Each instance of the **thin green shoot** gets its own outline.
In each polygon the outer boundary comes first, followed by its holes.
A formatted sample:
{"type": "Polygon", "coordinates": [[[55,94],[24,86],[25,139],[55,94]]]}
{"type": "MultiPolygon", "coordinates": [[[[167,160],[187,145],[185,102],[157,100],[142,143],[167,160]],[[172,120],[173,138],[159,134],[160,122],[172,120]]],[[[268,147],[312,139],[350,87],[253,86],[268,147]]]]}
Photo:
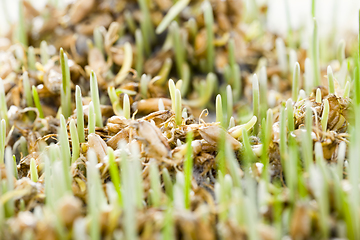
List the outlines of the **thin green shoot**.
{"type": "Polygon", "coordinates": [[[264,65],[260,70],[259,79],[259,83],[260,93],[259,98],[260,96],[260,119],[262,119],[266,117],[266,112],[268,108],[268,106],[267,101],[268,103],[267,94],[268,90],[267,83],[267,75],[266,68],[264,65]]]}
{"type": "Polygon", "coordinates": [[[98,84],[96,74],[93,72],[95,71],[91,71],[90,79],[90,83],[91,99],[93,103],[95,113],[96,117],[96,126],[99,127],[103,127],[103,123],[102,119],[101,108],[100,104],[99,95],[98,84]]]}
{"type": "Polygon", "coordinates": [[[312,66],[313,73],[314,85],[316,86],[320,86],[321,82],[320,70],[319,49],[318,31],[317,22],[315,18],[313,20],[314,25],[313,29],[312,44],[311,54],[313,67],[312,66]]]}
{"type": "Polygon", "coordinates": [[[292,99],[288,99],[286,103],[287,115],[287,124],[288,122],[287,126],[289,131],[294,131],[295,128],[294,123],[294,115],[293,110],[292,99]]]}
{"type": "Polygon", "coordinates": [[[153,207],[159,207],[161,203],[161,185],[159,177],[160,176],[158,168],[158,166],[155,161],[152,161],[150,165],[150,176],[151,194],[151,202],[153,207]]]}
{"type": "Polygon", "coordinates": [[[13,163],[14,167],[13,165],[14,173],[14,177],[17,179],[19,179],[18,170],[17,168],[16,157],[17,156],[13,155],[13,163]]]}
{"type": "Polygon", "coordinates": [[[162,175],[165,187],[165,190],[166,194],[171,201],[173,200],[173,185],[169,172],[167,168],[164,168],[162,171],[162,175]]]}
{"type": "Polygon", "coordinates": [[[124,13],[125,20],[128,28],[133,35],[136,32],[137,28],[135,21],[132,14],[129,10],[125,10],[124,13]]]}
{"type": "Polygon", "coordinates": [[[190,0],[179,0],[170,8],[165,16],[160,23],[156,29],[156,34],[161,34],[169,25],[176,17],[181,11],[185,9],[188,4],[189,4],[190,0]]]}
{"type": "Polygon", "coordinates": [[[178,23],[175,21],[173,21],[170,26],[170,30],[172,37],[173,47],[175,55],[175,60],[177,72],[181,79],[182,77],[183,79],[182,69],[185,62],[185,57],[186,59],[185,53],[186,53],[184,45],[182,40],[182,36],[180,31],[178,23]]]}
{"type": "Polygon", "coordinates": [[[331,94],[335,94],[335,90],[334,77],[333,72],[331,66],[328,66],[327,71],[327,75],[328,83],[329,93],[331,94]]]}
{"type": "Polygon", "coordinates": [[[316,93],[316,101],[317,103],[321,103],[322,99],[322,96],[320,88],[317,88],[316,93]]]}
{"type": "Polygon", "coordinates": [[[63,175],[65,179],[64,181],[65,185],[67,191],[71,192],[71,178],[69,170],[70,164],[70,148],[68,138],[68,136],[65,119],[63,115],[60,115],[60,126],[58,136],[59,134],[59,138],[61,153],[62,165],[63,171],[63,175]]]}
{"type": "Polygon", "coordinates": [[[5,119],[2,119],[0,125],[0,164],[3,164],[4,162],[4,158],[6,143],[6,123],[5,119]]]}
{"type": "Polygon", "coordinates": [[[201,87],[199,88],[201,89],[203,94],[198,98],[193,100],[184,100],[184,104],[185,104],[191,107],[204,107],[209,102],[214,91],[217,83],[217,78],[215,74],[210,72],[207,76],[205,82],[203,81],[200,82],[201,87]]]}
{"type": "Polygon", "coordinates": [[[140,23],[141,27],[142,33],[144,40],[146,54],[150,54],[150,48],[152,43],[155,39],[155,33],[151,18],[148,4],[150,4],[148,1],[144,0],[138,0],[139,5],[142,13],[142,18],[140,23]]]}
{"type": "Polygon", "coordinates": [[[75,92],[76,104],[76,108],[77,124],[77,128],[79,140],[80,144],[81,143],[85,142],[84,123],[84,117],[83,110],[82,99],[81,90],[79,86],[77,84],[75,92]]]}
{"type": "Polygon", "coordinates": [[[177,126],[181,125],[182,123],[182,104],[181,93],[179,89],[176,89],[175,92],[175,122],[177,126]]]}
{"type": "Polygon", "coordinates": [[[26,101],[28,107],[33,107],[34,105],[32,97],[32,93],[31,91],[30,84],[29,80],[28,73],[26,70],[23,74],[23,85],[24,93],[26,101]]]}
{"type": "MultiPolygon", "coordinates": [[[[7,185],[6,183],[7,192],[10,192],[14,190],[14,171],[13,167],[14,167],[12,159],[12,151],[10,146],[8,146],[5,150],[5,163],[6,175],[7,185]]],[[[11,198],[5,205],[5,210],[7,217],[10,217],[14,215],[14,199],[11,198]]]]}
{"type": "Polygon", "coordinates": [[[337,173],[340,180],[344,179],[343,178],[344,172],[343,167],[344,169],[344,163],[346,152],[346,145],[345,141],[341,141],[339,145],[338,151],[337,168],[337,173]]]}
{"type": "Polygon", "coordinates": [[[135,32],[135,39],[137,52],[136,57],[136,63],[135,68],[137,72],[139,75],[143,73],[144,57],[144,41],[141,30],[139,29],[138,28],[135,32]]]}
{"type": "Polygon", "coordinates": [[[28,48],[27,58],[28,60],[28,69],[32,71],[36,70],[35,63],[36,63],[36,59],[35,55],[34,48],[35,47],[31,46],[29,47],[28,48]]]}
{"type": "Polygon", "coordinates": [[[48,51],[48,47],[47,42],[43,40],[42,42],[41,40],[40,47],[40,57],[41,63],[42,65],[46,65],[48,62],[50,58],[48,51]]]}
{"type": "Polygon", "coordinates": [[[39,115],[40,118],[44,118],[44,114],[43,111],[38,94],[36,87],[33,84],[32,89],[32,94],[36,108],[38,109],[39,115]]]}
{"type": "Polygon", "coordinates": [[[19,5],[19,10],[18,8],[19,13],[18,17],[19,17],[18,21],[18,25],[16,30],[17,32],[17,40],[25,47],[29,46],[28,45],[28,42],[26,29],[25,26],[26,28],[24,9],[23,10],[24,6],[22,5],[24,5],[22,1],[20,1],[18,7],[19,5]]]}
{"type": "MultiPolygon", "coordinates": [[[[259,118],[259,86],[258,79],[256,74],[253,75],[252,84],[253,102],[253,115],[257,117],[258,120],[259,118]]],[[[256,125],[255,123],[254,130],[254,134],[257,135],[259,128],[259,120],[256,125]]]]}
{"type": "Polygon", "coordinates": [[[292,98],[295,102],[298,98],[299,87],[300,77],[300,66],[298,62],[296,62],[294,67],[293,74],[292,91],[292,98]]]}
{"type": "Polygon", "coordinates": [[[323,133],[324,132],[326,132],[327,128],[329,113],[329,103],[327,99],[326,99],[322,102],[324,103],[324,107],[323,109],[321,123],[323,133]]]}
{"type": "Polygon", "coordinates": [[[38,180],[38,176],[39,178],[36,164],[35,162],[35,159],[33,158],[31,158],[30,163],[30,167],[31,179],[33,182],[37,182],[38,180]]]}
{"type": "Polygon", "coordinates": [[[148,85],[150,81],[150,76],[148,76],[145,74],[143,74],[140,79],[140,92],[142,96],[143,99],[146,99],[148,96],[148,85]]]}
{"type": "Polygon", "coordinates": [[[214,56],[215,52],[213,42],[214,36],[213,29],[214,21],[213,10],[211,5],[210,2],[206,1],[203,4],[204,17],[206,30],[207,40],[206,46],[206,50],[207,68],[208,72],[213,72],[214,68],[214,61],[215,57],[214,56]]]}
{"type": "Polygon", "coordinates": [[[175,113],[175,93],[176,87],[174,82],[171,78],[168,82],[169,88],[170,97],[172,101],[172,109],[175,113]]]}
{"type": "Polygon", "coordinates": [[[184,204],[186,209],[190,209],[190,199],[191,183],[192,179],[193,163],[193,159],[192,155],[193,153],[191,144],[193,140],[193,133],[194,132],[190,131],[187,133],[186,142],[186,152],[184,164],[184,173],[185,177],[184,184],[184,204]]]}
{"type": "Polygon", "coordinates": [[[346,44],[344,39],[341,39],[338,45],[337,50],[337,60],[339,61],[340,65],[342,65],[345,59],[345,50],[346,44]]]}
{"type": "Polygon", "coordinates": [[[180,89],[181,91],[182,96],[186,96],[186,95],[188,92],[190,84],[190,76],[191,74],[189,65],[185,60],[182,66],[182,77],[183,83],[180,89]]]}
{"type": "Polygon", "coordinates": [[[115,162],[115,157],[113,149],[110,147],[108,147],[107,150],[109,165],[109,170],[111,179],[118,197],[118,204],[121,206],[123,206],[122,193],[121,194],[120,184],[121,184],[120,180],[120,176],[118,167],[116,163],[115,162]]]}
{"type": "Polygon", "coordinates": [[[80,156],[80,145],[77,128],[76,129],[75,121],[76,120],[72,119],[70,121],[70,132],[72,144],[72,163],[74,163],[80,156]]]}
{"type": "Polygon", "coordinates": [[[344,91],[343,98],[349,98],[350,96],[350,81],[347,81],[345,86],[344,91]]]}
{"type": "Polygon", "coordinates": [[[61,100],[61,107],[63,116],[67,119],[71,114],[71,95],[70,74],[70,70],[68,64],[68,58],[63,49],[61,47],[60,50],[60,61],[62,76],[61,100]]]}
{"type": "Polygon", "coordinates": [[[156,84],[160,85],[164,85],[168,79],[168,77],[172,67],[172,59],[170,58],[166,58],[158,74],[159,78],[160,76],[159,80],[156,81],[156,84]]]}
{"type": "Polygon", "coordinates": [[[285,107],[283,106],[281,106],[280,113],[280,140],[279,142],[280,154],[282,166],[285,166],[285,160],[287,157],[287,143],[286,145],[287,140],[286,121],[285,107]]]}
{"type": "Polygon", "coordinates": [[[305,106],[306,106],[305,115],[305,127],[306,131],[305,132],[304,131],[302,136],[304,140],[302,143],[303,150],[302,152],[304,160],[305,165],[305,169],[308,171],[313,161],[313,151],[312,142],[313,142],[311,134],[312,134],[313,120],[312,122],[313,111],[312,113],[311,103],[308,101],[306,101],[305,106]]]}
{"type": "Polygon", "coordinates": [[[229,129],[229,134],[233,137],[237,139],[241,137],[242,137],[242,132],[244,128],[247,132],[248,131],[256,125],[257,121],[257,117],[255,116],[253,116],[247,123],[233,127],[232,129],[229,129]]]}
{"type": "Polygon", "coordinates": [[[312,63],[310,59],[308,58],[306,58],[305,61],[305,69],[304,78],[305,76],[304,86],[305,92],[309,95],[311,91],[314,86],[313,79],[312,67],[312,63]]]}
{"type": "Polygon", "coordinates": [[[108,95],[112,104],[113,109],[114,113],[118,116],[122,116],[123,114],[123,110],[121,106],[120,105],[120,101],[115,89],[113,86],[109,86],[107,90],[108,91],[108,95]]]}
{"type": "Polygon", "coordinates": [[[232,90],[231,85],[228,85],[226,88],[226,101],[227,99],[226,103],[227,103],[226,107],[227,117],[227,121],[225,122],[230,123],[230,120],[233,114],[233,94],[232,90]]]}
{"type": "Polygon", "coordinates": [[[94,110],[94,107],[93,102],[90,102],[89,105],[88,123],[88,135],[92,134],[90,133],[95,133],[95,124],[96,114],[94,110]]]}
{"type": "Polygon", "coordinates": [[[104,38],[100,30],[100,27],[96,27],[95,29],[94,27],[93,33],[94,43],[96,48],[102,53],[104,53],[104,38]]]}
{"type": "Polygon", "coordinates": [[[287,75],[288,68],[287,57],[286,50],[284,42],[281,38],[277,38],[276,41],[276,49],[278,60],[278,62],[280,69],[282,75],[285,76],[287,75]]]}
{"type": "Polygon", "coordinates": [[[125,79],[127,77],[128,73],[131,68],[133,60],[133,55],[131,43],[127,42],[124,45],[124,59],[123,64],[120,70],[116,76],[115,79],[115,83],[118,85],[122,83],[125,79]]]}
{"type": "Polygon", "coordinates": [[[126,119],[130,119],[131,115],[130,117],[131,114],[130,109],[130,102],[128,94],[124,94],[123,103],[123,112],[124,116],[126,119]]]}
{"type": "Polygon", "coordinates": [[[244,149],[244,166],[247,172],[247,169],[252,162],[256,159],[256,157],[251,147],[247,131],[245,128],[242,128],[242,132],[244,149]]]}
{"type": "Polygon", "coordinates": [[[216,98],[216,122],[219,122],[223,127],[224,121],[223,110],[222,103],[222,99],[220,94],[218,94],[216,98]]]}
{"type": "Polygon", "coordinates": [[[228,130],[229,129],[235,127],[235,118],[232,116],[231,115],[229,122],[228,130]]]}
{"type": "Polygon", "coordinates": [[[4,87],[3,82],[3,81],[0,77],[0,117],[6,121],[6,125],[9,125],[9,120],[7,114],[7,105],[6,100],[4,87]]]}

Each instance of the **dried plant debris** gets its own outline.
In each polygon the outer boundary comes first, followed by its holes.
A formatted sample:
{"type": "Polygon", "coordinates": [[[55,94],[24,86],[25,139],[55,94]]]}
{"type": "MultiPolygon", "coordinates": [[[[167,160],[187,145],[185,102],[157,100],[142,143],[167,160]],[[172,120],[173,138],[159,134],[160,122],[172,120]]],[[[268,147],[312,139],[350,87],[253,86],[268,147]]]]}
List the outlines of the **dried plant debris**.
{"type": "Polygon", "coordinates": [[[336,50],[334,36],[320,43],[322,49],[328,49],[328,54],[319,56],[318,27],[315,16],[310,52],[302,48],[303,32],[291,29],[284,40],[268,31],[265,24],[267,5],[250,5],[242,1],[162,0],[150,1],[78,0],[61,9],[55,1],[50,1],[43,10],[36,10],[28,0],[19,3],[20,18],[9,34],[15,38],[0,38],[0,239],[278,239],[359,239],[359,195],[360,93],[359,52],[354,52],[354,38],[340,41],[336,50]]]}

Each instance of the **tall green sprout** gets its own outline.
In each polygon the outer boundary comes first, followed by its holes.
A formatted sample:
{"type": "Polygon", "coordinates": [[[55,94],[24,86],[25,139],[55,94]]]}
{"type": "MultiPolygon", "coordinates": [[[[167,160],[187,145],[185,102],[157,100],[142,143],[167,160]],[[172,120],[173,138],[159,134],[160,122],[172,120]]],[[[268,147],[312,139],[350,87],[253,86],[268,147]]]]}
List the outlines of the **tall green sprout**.
{"type": "Polygon", "coordinates": [[[319,50],[318,30],[317,26],[317,22],[315,18],[313,20],[313,27],[312,46],[311,53],[313,68],[312,67],[313,73],[314,85],[318,87],[321,83],[320,69],[319,50]]]}
{"type": "Polygon", "coordinates": [[[191,144],[193,140],[193,132],[189,131],[187,134],[186,141],[186,152],[184,164],[184,173],[185,177],[184,188],[184,196],[185,204],[184,204],[186,209],[190,209],[190,199],[191,183],[192,179],[193,163],[192,152],[192,148],[191,144]]]}
{"type": "Polygon", "coordinates": [[[7,114],[7,105],[6,100],[4,87],[3,82],[3,81],[0,77],[0,117],[5,120],[7,125],[9,125],[9,122],[7,114]]]}
{"type": "Polygon", "coordinates": [[[293,74],[292,91],[292,99],[297,102],[299,90],[300,74],[300,66],[298,62],[296,62],[294,67],[293,74]]]}
{"type": "Polygon", "coordinates": [[[70,70],[68,64],[68,58],[63,49],[61,47],[60,50],[60,61],[62,76],[61,98],[61,107],[63,116],[67,119],[71,114],[71,95],[70,74],[70,70]]]}
{"type": "Polygon", "coordinates": [[[92,70],[90,77],[90,85],[91,97],[93,104],[96,117],[96,126],[99,127],[103,127],[103,123],[102,118],[101,109],[99,97],[98,84],[96,74],[92,70]]]}
{"type": "Polygon", "coordinates": [[[76,113],[77,119],[76,119],[78,135],[80,143],[85,142],[84,123],[84,117],[83,110],[82,99],[81,90],[79,86],[77,84],[75,92],[76,108],[76,113]]]}
{"type": "Polygon", "coordinates": [[[71,178],[69,170],[70,164],[70,148],[68,138],[68,136],[65,119],[63,115],[60,115],[60,126],[58,136],[59,134],[59,140],[61,148],[61,157],[63,169],[64,172],[63,172],[66,189],[71,192],[71,178]]]}

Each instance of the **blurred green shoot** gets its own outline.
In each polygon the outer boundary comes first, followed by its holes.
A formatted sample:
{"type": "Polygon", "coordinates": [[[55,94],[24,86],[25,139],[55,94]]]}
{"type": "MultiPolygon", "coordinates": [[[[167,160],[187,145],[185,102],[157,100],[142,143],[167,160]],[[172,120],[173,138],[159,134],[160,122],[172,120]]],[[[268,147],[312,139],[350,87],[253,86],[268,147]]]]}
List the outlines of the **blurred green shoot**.
{"type": "Polygon", "coordinates": [[[207,37],[206,50],[207,67],[207,71],[209,72],[213,72],[214,68],[215,52],[213,42],[214,36],[213,29],[214,21],[213,10],[211,5],[209,1],[205,1],[203,4],[204,17],[206,30],[207,37]]]}
{"type": "Polygon", "coordinates": [[[320,70],[319,49],[318,31],[317,22],[315,18],[313,20],[314,25],[313,30],[312,42],[311,57],[312,57],[311,61],[313,65],[312,65],[314,84],[316,86],[320,86],[321,82],[320,70]]]}
{"type": "Polygon", "coordinates": [[[44,118],[44,115],[42,107],[40,101],[36,87],[33,84],[32,89],[32,93],[35,105],[39,112],[39,116],[40,118],[44,118]]]}
{"type": "Polygon", "coordinates": [[[96,27],[95,29],[94,27],[93,34],[94,44],[97,49],[102,53],[104,53],[104,38],[100,30],[100,27],[96,27]]]}
{"type": "Polygon", "coordinates": [[[223,127],[224,121],[223,111],[222,104],[222,99],[220,94],[218,94],[216,98],[216,122],[219,122],[223,127]]]}
{"type": "Polygon", "coordinates": [[[3,164],[4,162],[4,158],[6,142],[6,123],[5,119],[2,119],[0,123],[0,164],[3,164]]]}
{"type": "Polygon", "coordinates": [[[62,164],[63,170],[63,175],[65,179],[64,181],[65,185],[67,191],[71,192],[71,178],[69,169],[70,165],[70,148],[68,138],[68,136],[65,119],[63,115],[60,115],[60,126],[58,136],[59,134],[59,140],[60,144],[62,164]]]}
{"type": "Polygon", "coordinates": [[[136,53],[136,64],[135,68],[138,74],[140,75],[143,73],[144,57],[144,41],[141,30],[139,29],[138,28],[135,32],[135,39],[137,52],[136,53]]]}
{"type": "Polygon", "coordinates": [[[181,33],[179,27],[178,23],[175,21],[173,21],[170,26],[170,32],[172,36],[173,47],[175,55],[175,60],[177,72],[181,79],[182,77],[183,79],[182,68],[184,67],[182,67],[185,62],[186,56],[185,46],[184,46],[181,33]]]}
{"type": "Polygon", "coordinates": [[[215,74],[213,73],[208,73],[207,77],[205,82],[203,81],[199,83],[202,84],[200,87],[203,93],[199,98],[191,100],[184,100],[184,104],[185,104],[191,107],[204,107],[210,100],[213,93],[214,92],[217,81],[217,78],[215,74]]]}
{"type": "Polygon", "coordinates": [[[182,103],[181,94],[179,89],[176,89],[175,92],[175,122],[177,126],[181,125],[182,123],[182,103]]]}
{"type": "Polygon", "coordinates": [[[151,202],[153,207],[159,207],[161,203],[161,193],[162,195],[161,189],[161,185],[159,177],[160,175],[158,168],[158,166],[155,161],[152,161],[150,165],[150,176],[151,194],[151,202]]]}
{"type": "Polygon", "coordinates": [[[107,150],[109,165],[109,170],[111,179],[115,189],[118,196],[118,202],[121,207],[123,204],[122,195],[120,187],[120,176],[118,167],[116,163],[115,162],[115,157],[113,149],[110,147],[108,147],[107,150]]]}
{"type": "Polygon", "coordinates": [[[277,38],[276,41],[276,49],[278,60],[278,62],[280,69],[282,75],[285,76],[287,75],[288,68],[287,57],[286,50],[284,42],[281,38],[277,38]]]}
{"type": "Polygon", "coordinates": [[[36,159],[32,158],[30,160],[30,167],[31,179],[33,182],[37,182],[38,180],[38,173],[36,163],[35,164],[35,160],[36,159]]]}
{"type": "Polygon", "coordinates": [[[297,102],[299,90],[300,72],[300,66],[298,62],[296,62],[294,67],[293,74],[292,91],[292,99],[297,102]]]}
{"type": "Polygon", "coordinates": [[[169,199],[172,200],[173,198],[173,185],[172,180],[170,176],[169,171],[165,167],[162,171],[162,175],[165,187],[165,191],[169,199]]]}
{"type": "Polygon", "coordinates": [[[295,128],[294,123],[294,115],[293,110],[292,99],[288,99],[286,103],[287,115],[287,125],[288,129],[290,132],[294,131],[295,128]]]}
{"type": "Polygon", "coordinates": [[[67,119],[71,114],[71,95],[70,74],[70,70],[68,64],[68,58],[63,49],[61,47],[60,50],[60,61],[62,76],[61,100],[61,107],[63,116],[67,119]]]}
{"type": "Polygon", "coordinates": [[[17,40],[25,47],[29,46],[28,45],[28,42],[26,29],[25,27],[26,23],[25,22],[24,6],[23,1],[19,1],[19,7],[18,11],[19,14],[18,25],[16,29],[17,36],[17,40]]]}
{"type": "Polygon", "coordinates": [[[350,81],[347,81],[345,87],[344,91],[343,98],[347,98],[350,97],[350,81]]]}
{"type": "Polygon", "coordinates": [[[226,123],[230,124],[230,120],[233,114],[233,94],[232,89],[230,85],[229,84],[226,88],[226,101],[227,99],[226,103],[227,103],[226,107],[227,115],[227,119],[226,123]]]}
{"type": "Polygon", "coordinates": [[[133,35],[136,32],[137,28],[135,21],[132,14],[129,10],[125,10],[124,13],[125,20],[128,28],[133,35]]]}
{"type": "Polygon", "coordinates": [[[257,117],[258,121],[256,125],[255,123],[254,130],[254,134],[257,135],[259,127],[259,91],[259,86],[258,79],[256,74],[254,74],[252,80],[252,84],[253,102],[253,115],[257,117]]]}
{"type": "Polygon", "coordinates": [[[328,66],[327,71],[328,87],[330,95],[331,94],[335,94],[335,90],[334,77],[333,72],[331,66],[328,66]]]}
{"type": "Polygon", "coordinates": [[[77,124],[77,128],[79,140],[80,144],[81,143],[85,142],[84,123],[84,117],[83,110],[82,99],[81,90],[79,86],[77,84],[75,93],[76,103],[76,108],[77,124]]]}
{"type": "Polygon", "coordinates": [[[96,117],[96,126],[101,127],[103,127],[103,124],[101,110],[99,96],[98,84],[96,74],[93,72],[95,71],[91,71],[90,79],[90,83],[91,99],[93,103],[95,113],[96,117]]]}
{"type": "Polygon", "coordinates": [[[312,64],[310,59],[308,58],[306,58],[305,61],[305,71],[304,76],[305,74],[304,78],[305,76],[304,86],[305,92],[309,95],[312,90],[312,89],[314,86],[313,81],[312,64]]]}
{"type": "Polygon", "coordinates": [[[9,125],[9,122],[7,114],[7,106],[5,92],[3,82],[3,81],[0,77],[0,117],[6,121],[6,125],[9,125]]]}
{"type": "Polygon", "coordinates": [[[322,96],[320,88],[317,88],[316,93],[316,101],[317,103],[321,103],[322,99],[322,96]]]}
{"type": "Polygon", "coordinates": [[[149,55],[152,42],[154,41],[155,37],[154,27],[151,18],[148,4],[150,4],[151,3],[145,0],[138,0],[138,4],[139,4],[142,15],[141,22],[140,22],[142,34],[144,41],[144,48],[147,55],[149,55]]]}
{"type": "Polygon", "coordinates": [[[130,110],[130,102],[128,94],[124,94],[123,103],[123,112],[124,116],[126,119],[130,119],[131,116],[129,115],[131,115],[130,110]]]}
{"type": "Polygon", "coordinates": [[[29,107],[33,107],[34,105],[32,97],[32,93],[31,91],[30,84],[29,80],[28,73],[26,70],[23,74],[23,85],[24,93],[26,101],[27,106],[29,107]]]}
{"type": "Polygon", "coordinates": [[[263,66],[260,71],[259,78],[259,85],[260,91],[259,95],[260,101],[260,119],[262,119],[266,117],[266,112],[268,108],[268,104],[267,94],[268,90],[267,83],[267,75],[266,68],[267,67],[263,66]]]}
{"type": "Polygon", "coordinates": [[[28,48],[27,58],[28,60],[28,69],[32,71],[36,70],[35,63],[36,63],[36,59],[35,55],[34,48],[35,47],[31,46],[29,47],[28,48]]]}
{"type": "Polygon", "coordinates": [[[88,135],[92,134],[90,133],[95,133],[95,126],[96,118],[96,114],[94,110],[94,107],[93,102],[90,102],[88,106],[89,107],[88,122],[88,135]]]}
{"type": "MultiPolygon", "coordinates": [[[[128,74],[128,73],[131,68],[133,60],[133,55],[131,43],[127,42],[124,44],[124,59],[123,64],[119,72],[118,73],[115,78],[115,83],[118,85],[123,82],[128,74]]],[[[140,0],[143,1],[145,0],[140,0]]]]}
{"type": "Polygon", "coordinates": [[[186,152],[184,164],[184,175],[185,179],[184,184],[184,196],[185,204],[184,204],[186,209],[190,209],[190,196],[191,186],[193,167],[193,160],[192,155],[193,153],[191,144],[193,140],[193,133],[194,132],[190,131],[187,133],[186,140],[186,152]]]}
{"type": "Polygon", "coordinates": [[[173,63],[171,58],[166,58],[158,74],[156,74],[160,77],[159,80],[156,81],[156,84],[161,85],[163,85],[168,81],[168,77],[172,67],[172,63],[173,63]]]}
{"type": "Polygon", "coordinates": [[[346,44],[344,39],[341,39],[338,45],[337,50],[337,59],[339,62],[341,66],[342,64],[345,59],[345,50],[346,44]]]}
{"type": "Polygon", "coordinates": [[[329,103],[327,99],[326,99],[322,102],[324,103],[324,107],[323,109],[321,123],[323,133],[324,132],[326,132],[327,128],[328,119],[329,115],[329,103]]]}
{"type": "Polygon", "coordinates": [[[169,25],[176,17],[181,11],[185,9],[188,4],[189,4],[190,0],[179,0],[170,8],[165,16],[160,23],[156,29],[156,34],[161,34],[169,25]]]}
{"type": "Polygon", "coordinates": [[[48,51],[48,47],[47,42],[43,40],[42,42],[41,40],[40,47],[40,55],[41,63],[42,65],[46,65],[48,62],[50,58],[48,51]]]}
{"type": "Polygon", "coordinates": [[[71,119],[70,122],[70,131],[72,146],[72,163],[74,163],[80,156],[80,145],[79,141],[78,132],[75,124],[75,120],[73,119],[71,119]]]}
{"type": "MultiPolygon", "coordinates": [[[[12,151],[10,146],[8,146],[5,150],[5,163],[6,175],[7,185],[6,183],[7,192],[9,193],[14,190],[14,165],[12,159],[12,151]]],[[[7,217],[12,217],[14,214],[14,200],[11,196],[10,199],[6,202],[5,207],[5,212],[7,217]]]]}

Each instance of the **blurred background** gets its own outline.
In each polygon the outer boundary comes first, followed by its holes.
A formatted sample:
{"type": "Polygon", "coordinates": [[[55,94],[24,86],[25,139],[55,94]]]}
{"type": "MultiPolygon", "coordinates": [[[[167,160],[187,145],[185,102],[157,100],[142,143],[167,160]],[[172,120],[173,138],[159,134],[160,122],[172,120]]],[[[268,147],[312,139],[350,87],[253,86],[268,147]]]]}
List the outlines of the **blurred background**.
{"type": "MultiPolygon", "coordinates": [[[[335,28],[336,34],[336,38],[344,38],[349,34],[358,32],[358,9],[360,9],[360,0],[316,0],[316,13],[319,29],[319,37],[330,34],[335,34],[330,30],[335,28]]],[[[280,35],[284,35],[288,28],[287,23],[286,8],[288,3],[290,15],[291,27],[295,30],[301,29],[306,33],[305,36],[311,33],[312,29],[311,9],[311,0],[243,0],[249,6],[255,1],[258,6],[264,5],[268,4],[268,12],[266,22],[269,31],[280,35]]],[[[16,22],[18,17],[18,6],[19,0],[0,0],[0,35],[3,35],[7,33],[9,29],[9,22],[16,22]]],[[[63,7],[76,0],[30,0],[36,9],[40,10],[50,1],[57,2],[59,7],[63,7]]]]}

